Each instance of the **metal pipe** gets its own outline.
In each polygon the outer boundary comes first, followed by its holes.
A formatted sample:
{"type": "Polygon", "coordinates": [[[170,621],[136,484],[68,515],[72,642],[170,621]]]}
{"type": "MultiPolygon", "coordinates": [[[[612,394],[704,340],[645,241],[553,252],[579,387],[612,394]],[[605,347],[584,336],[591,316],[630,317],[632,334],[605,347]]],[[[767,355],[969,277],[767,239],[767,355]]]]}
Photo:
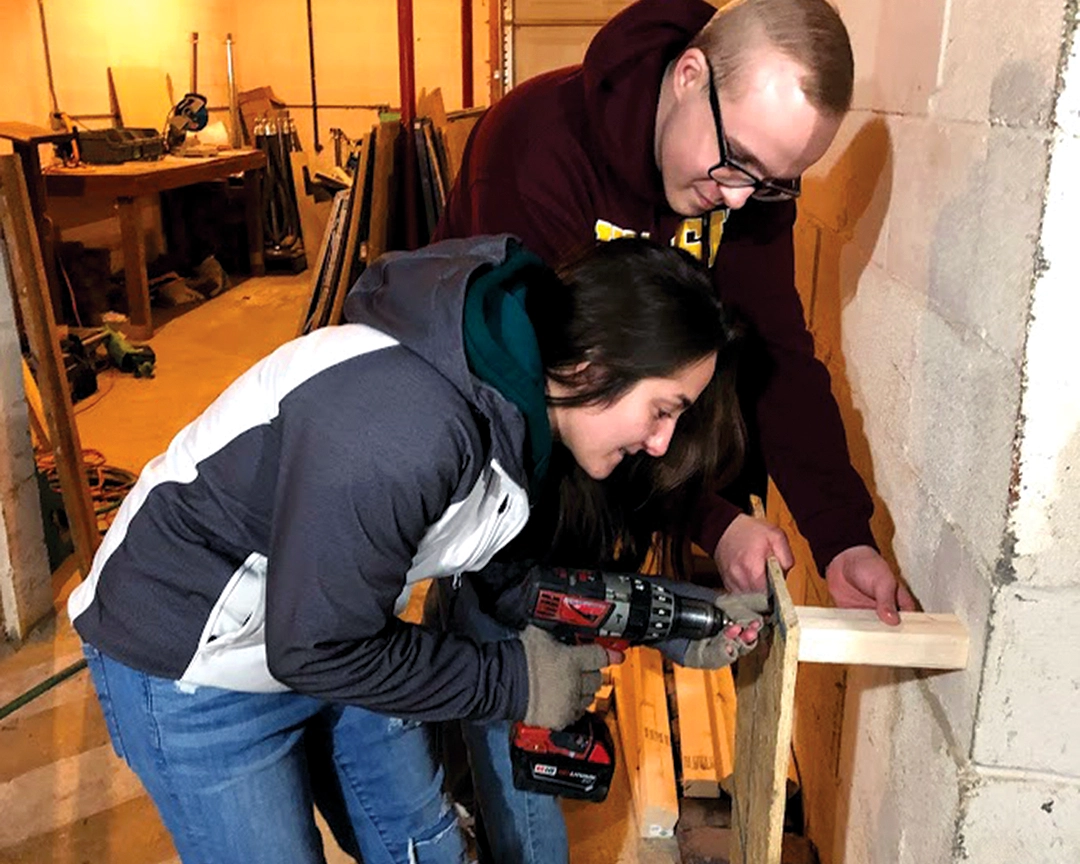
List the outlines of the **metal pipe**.
{"type": "Polygon", "coordinates": [[[231,33],[228,33],[226,39],[227,75],[230,119],[231,126],[230,135],[230,143],[233,148],[242,148],[242,142],[236,84],[233,51],[233,41],[231,33]]]}
{"type": "Polygon", "coordinates": [[[306,4],[307,16],[307,30],[308,36],[310,84],[312,100],[313,144],[315,152],[320,153],[323,147],[320,141],[318,119],[318,104],[316,88],[316,76],[312,0],[307,0],[306,4]]]}
{"type": "Polygon", "coordinates": [[[473,93],[474,89],[473,76],[473,15],[472,0],[461,0],[461,29],[462,51],[462,104],[464,109],[473,107],[473,93]]]}
{"type": "Polygon", "coordinates": [[[38,5],[48,83],[52,107],[52,112],[55,118],[58,118],[60,114],[57,97],[55,92],[54,81],[47,30],[44,4],[44,0],[38,0],[38,5]]]}
{"type": "Polygon", "coordinates": [[[192,60],[190,80],[191,84],[190,93],[198,93],[197,81],[198,79],[198,42],[199,36],[198,32],[192,32],[192,60]]]}
{"type": "Polygon", "coordinates": [[[401,125],[405,136],[404,149],[403,184],[406,242],[407,249],[415,249],[419,244],[417,218],[417,161],[416,142],[413,127],[416,100],[415,89],[415,61],[412,0],[397,0],[398,19],[399,69],[401,107],[401,125]]]}

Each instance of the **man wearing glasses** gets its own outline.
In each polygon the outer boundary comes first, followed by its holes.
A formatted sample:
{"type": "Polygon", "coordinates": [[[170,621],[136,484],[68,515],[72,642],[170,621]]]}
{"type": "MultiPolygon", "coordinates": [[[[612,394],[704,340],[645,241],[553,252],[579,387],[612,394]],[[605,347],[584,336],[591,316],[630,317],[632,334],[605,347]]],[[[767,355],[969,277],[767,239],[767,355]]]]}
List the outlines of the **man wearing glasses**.
{"type": "MultiPolygon", "coordinates": [[[[551,263],[594,240],[635,233],[682,246],[712,266],[720,299],[744,313],[764,350],[750,366],[742,404],[759,477],[768,469],[792,511],[838,606],[875,608],[882,621],[898,624],[897,608],[912,609],[915,603],[878,552],[868,524],[874,504],[850,461],[844,431],[825,367],[816,359],[795,286],[792,230],[800,176],[824,155],[851,103],[853,63],[848,34],[836,11],[824,0],[734,0],[719,10],[702,0],[638,0],[607,23],[591,42],[582,65],[549,72],[516,86],[478,121],[437,234],[438,238],[509,230],[551,263]]],[[[746,500],[728,491],[702,502],[691,534],[702,548],[712,551],[726,588],[735,591],[760,591],[769,554],[789,568],[794,561],[784,532],[743,512],[746,500]]],[[[487,770],[485,788],[478,789],[496,861],[552,864],[568,860],[558,808],[508,788],[494,790],[487,770]]],[[[493,752],[504,739],[492,733],[486,740],[493,752]]]]}

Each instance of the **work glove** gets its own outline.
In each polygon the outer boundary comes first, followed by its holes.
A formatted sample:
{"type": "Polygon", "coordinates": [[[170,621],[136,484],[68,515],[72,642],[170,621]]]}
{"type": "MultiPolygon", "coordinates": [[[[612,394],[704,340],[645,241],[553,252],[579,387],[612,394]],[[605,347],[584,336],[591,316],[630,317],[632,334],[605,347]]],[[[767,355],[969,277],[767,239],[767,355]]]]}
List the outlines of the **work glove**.
{"type": "Polygon", "coordinates": [[[730,625],[716,635],[705,639],[691,640],[685,638],[664,640],[655,644],[656,648],[670,660],[685,667],[704,669],[718,669],[726,667],[740,657],[750,653],[758,644],[757,636],[764,624],[763,614],[769,609],[768,596],[763,593],[741,594],[721,594],[687,583],[677,583],[676,591],[692,596],[701,596],[701,592],[710,591],[714,605],[734,624],[744,628],[744,632],[735,638],[725,635],[730,625]],[[752,634],[754,638],[748,638],[745,628],[751,627],[756,621],[759,629],[752,634]]]}
{"type": "Polygon", "coordinates": [[[607,650],[598,645],[567,646],[559,642],[546,632],[531,625],[522,632],[521,641],[525,651],[529,685],[527,710],[524,720],[526,725],[555,729],[562,729],[577,720],[587,709],[601,683],[601,669],[609,663],[607,650]]]}

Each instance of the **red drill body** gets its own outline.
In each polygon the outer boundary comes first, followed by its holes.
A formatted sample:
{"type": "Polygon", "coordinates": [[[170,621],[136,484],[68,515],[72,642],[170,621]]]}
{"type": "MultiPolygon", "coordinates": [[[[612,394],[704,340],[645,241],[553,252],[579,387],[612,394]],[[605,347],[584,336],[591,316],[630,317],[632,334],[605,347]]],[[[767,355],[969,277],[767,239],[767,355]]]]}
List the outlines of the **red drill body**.
{"type": "MultiPolygon", "coordinates": [[[[596,642],[619,650],[675,638],[704,639],[720,633],[730,622],[720,609],[709,601],[677,595],[668,586],[668,580],[637,575],[557,568],[542,572],[529,593],[529,623],[550,632],[561,641],[570,644],[596,642]]],[[[519,788],[549,794],[600,801],[605,799],[614,771],[614,748],[603,719],[588,713],[570,728],[556,731],[516,724],[512,731],[511,752],[515,785],[519,788]]]]}

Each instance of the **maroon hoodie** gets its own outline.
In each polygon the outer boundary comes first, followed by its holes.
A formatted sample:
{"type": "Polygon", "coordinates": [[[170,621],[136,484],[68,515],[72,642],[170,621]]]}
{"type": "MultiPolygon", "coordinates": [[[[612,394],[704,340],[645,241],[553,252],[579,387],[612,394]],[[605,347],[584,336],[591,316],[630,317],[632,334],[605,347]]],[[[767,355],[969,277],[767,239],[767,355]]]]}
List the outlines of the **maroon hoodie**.
{"type": "MultiPolygon", "coordinates": [[[[480,119],[467,147],[462,168],[435,239],[505,231],[515,233],[543,257],[553,263],[592,241],[630,233],[678,244],[701,257],[722,236],[712,269],[721,301],[741,311],[764,341],[772,369],[751,410],[765,463],[812,548],[820,571],[842,550],[858,544],[875,545],[868,525],[873,506],[862,480],[850,464],[844,430],[825,367],[816,359],[794,282],[793,228],[795,204],[751,201],[737,212],[718,211],[703,218],[684,219],[668,207],[654,153],[655,117],[664,70],[717,10],[703,0],[640,0],[610,20],[595,36],[581,65],[546,73],[516,86],[480,119]]],[[[691,535],[710,552],[740,509],[717,495],[703,502],[691,535]]]]}

